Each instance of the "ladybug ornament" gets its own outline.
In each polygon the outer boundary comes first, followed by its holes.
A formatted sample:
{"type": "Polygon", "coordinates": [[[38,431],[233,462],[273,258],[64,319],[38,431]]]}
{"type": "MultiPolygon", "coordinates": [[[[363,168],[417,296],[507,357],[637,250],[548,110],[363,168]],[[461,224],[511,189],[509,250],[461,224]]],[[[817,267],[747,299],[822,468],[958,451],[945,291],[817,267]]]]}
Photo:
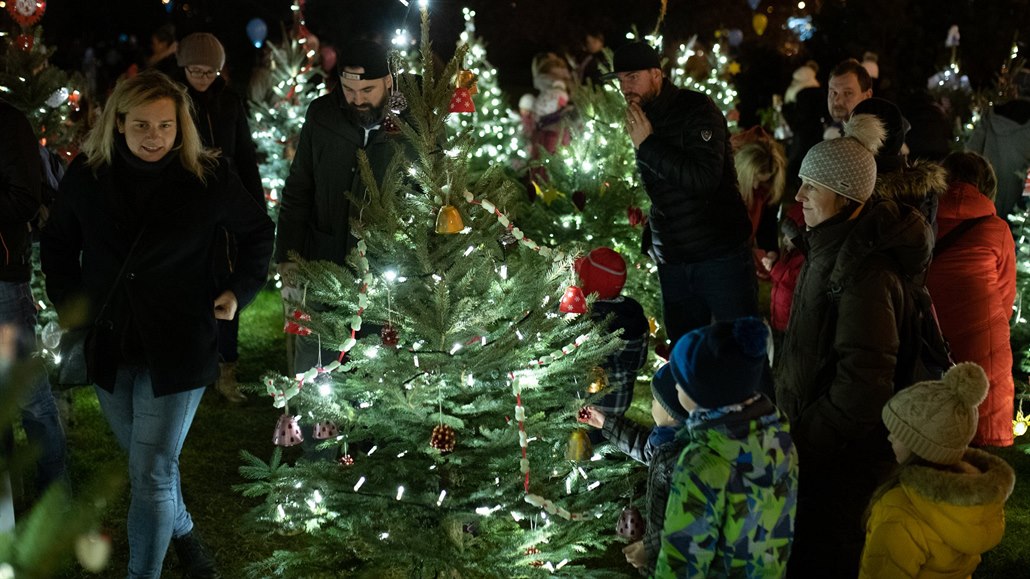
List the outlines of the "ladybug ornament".
{"type": "Polygon", "coordinates": [[[625,538],[630,542],[635,542],[639,541],[643,538],[645,529],[645,523],[639,510],[633,506],[629,506],[622,511],[616,526],[616,531],[618,535],[625,538]]]}

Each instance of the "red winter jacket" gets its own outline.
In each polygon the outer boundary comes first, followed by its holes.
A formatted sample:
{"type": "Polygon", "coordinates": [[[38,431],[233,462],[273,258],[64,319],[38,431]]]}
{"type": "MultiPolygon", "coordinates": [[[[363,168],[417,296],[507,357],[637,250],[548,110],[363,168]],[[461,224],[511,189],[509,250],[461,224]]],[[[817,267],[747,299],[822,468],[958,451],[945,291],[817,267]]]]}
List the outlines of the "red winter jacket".
{"type": "MultiPolygon", "coordinates": [[[[788,250],[784,250],[779,260],[775,263],[770,271],[772,284],[770,298],[770,325],[773,330],[783,332],[787,328],[795,288],[805,259],[805,254],[797,247],[788,250]]],[[[786,216],[782,228],[787,237],[796,238],[805,227],[801,203],[795,203],[786,210],[786,216]]]]}
{"type": "Polygon", "coordinates": [[[1012,372],[1013,359],[1010,342],[1009,322],[1016,293],[1016,273],[1014,241],[1007,222],[997,217],[994,204],[973,186],[965,183],[954,183],[940,199],[937,217],[939,240],[963,221],[988,215],[992,216],[968,229],[935,256],[929,269],[927,285],[937,312],[944,337],[949,341],[955,362],[972,361],[982,366],[991,381],[986,400],[980,406],[978,430],[973,445],[1009,446],[1013,444],[1013,412],[1014,384],[1012,372]]]}

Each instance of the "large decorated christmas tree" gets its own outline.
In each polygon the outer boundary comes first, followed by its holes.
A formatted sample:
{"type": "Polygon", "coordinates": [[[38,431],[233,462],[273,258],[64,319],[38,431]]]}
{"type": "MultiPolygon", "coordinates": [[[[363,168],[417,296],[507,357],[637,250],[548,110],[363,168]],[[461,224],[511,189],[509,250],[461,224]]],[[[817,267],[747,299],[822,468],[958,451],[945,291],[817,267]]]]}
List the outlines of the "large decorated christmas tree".
{"type": "MultiPolygon", "coordinates": [[[[299,303],[287,326],[291,332],[310,335],[341,354],[294,377],[268,376],[265,383],[276,407],[284,408],[275,435],[281,447],[298,443],[300,423],[310,425],[323,449],[338,449],[338,461],[307,455],[290,463],[277,448],[268,462],[247,455],[245,494],[265,498],[254,514],[259,523],[290,536],[272,556],[251,566],[252,576],[483,577],[545,576],[559,569],[584,574],[583,561],[597,556],[616,538],[613,528],[634,484],[626,461],[597,460],[575,418],[585,400],[592,368],[620,343],[585,318],[560,311],[584,307],[565,292],[572,281],[571,257],[533,241],[507,216],[510,199],[520,193],[494,169],[472,181],[466,161],[476,146],[471,129],[455,133],[448,128],[448,111],[455,102],[454,80],[466,55],[461,48],[440,77],[426,61],[421,79],[399,78],[408,110],[392,120],[418,153],[412,160],[398,156],[385,183],[373,183],[366,160],[362,159],[367,192],[349,197],[356,209],[351,227],[359,241],[345,268],[325,262],[299,262],[297,281],[305,284],[308,303],[319,302],[319,311],[299,303]],[[362,337],[357,330],[373,326],[382,330],[362,337]]],[[[428,58],[427,14],[423,11],[422,56],[428,58]]],[[[596,576],[621,574],[598,570],[596,576]]]]}

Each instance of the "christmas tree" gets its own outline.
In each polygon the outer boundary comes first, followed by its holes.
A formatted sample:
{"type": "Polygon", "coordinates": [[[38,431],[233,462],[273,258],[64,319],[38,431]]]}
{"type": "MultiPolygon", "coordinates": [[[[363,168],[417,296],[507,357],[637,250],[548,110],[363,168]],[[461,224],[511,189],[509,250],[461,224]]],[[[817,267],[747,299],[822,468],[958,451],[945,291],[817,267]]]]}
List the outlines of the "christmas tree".
{"type": "Polygon", "coordinates": [[[723,45],[717,41],[713,43],[711,50],[707,51],[698,43],[695,35],[689,42],[678,46],[670,67],[670,80],[678,86],[707,94],[715,103],[727,118],[728,126],[731,131],[736,128],[737,114],[737,92],[730,80],[740,69],[739,64],[729,58],[723,51],[723,45]]]}
{"type": "Polygon", "coordinates": [[[526,148],[521,135],[520,119],[510,108],[507,95],[502,92],[498,83],[497,72],[487,59],[486,46],[482,38],[475,33],[475,11],[463,7],[465,26],[459,42],[466,47],[467,62],[461,66],[475,75],[478,92],[475,96],[476,112],[473,116],[457,115],[449,117],[447,122],[455,130],[473,128],[477,146],[469,160],[471,175],[480,175],[490,167],[497,165],[510,167],[513,159],[526,157],[526,148]]]}
{"type": "Polygon", "coordinates": [[[344,268],[325,262],[300,262],[298,280],[306,284],[307,299],[325,305],[314,312],[301,304],[290,318],[289,331],[317,335],[323,346],[339,349],[341,356],[294,378],[265,377],[275,405],[284,409],[277,435],[282,446],[297,443],[297,421],[309,423],[324,447],[341,448],[340,461],[300,459],[289,465],[278,448],[268,463],[248,454],[241,472],[254,481],[243,486],[246,495],[265,497],[254,514],[258,521],[284,534],[306,533],[249,570],[253,575],[444,576],[544,576],[558,569],[576,570],[613,540],[618,508],[633,491],[628,462],[595,460],[575,419],[592,367],[621,344],[583,316],[564,315],[560,310],[585,306],[562,296],[572,279],[570,257],[534,242],[505,213],[515,188],[494,168],[472,181],[467,160],[476,146],[472,127],[453,134],[446,121],[465,50],[462,46],[439,78],[429,64],[428,15],[423,9],[421,45],[424,77],[398,79],[408,110],[392,120],[418,153],[412,161],[398,156],[384,184],[374,184],[366,158],[361,159],[367,192],[349,196],[355,207],[352,230],[360,240],[344,268]],[[382,328],[378,335],[358,337],[357,330],[371,324],[382,328]],[[344,572],[340,560],[349,554],[354,564],[344,572]]]}
{"type": "Polygon", "coordinates": [[[252,132],[260,159],[259,168],[269,207],[273,214],[277,211],[280,196],[293,156],[308,105],[326,90],[321,80],[318,53],[308,47],[308,33],[304,26],[299,5],[295,1],[293,5],[294,23],[281,45],[267,44],[268,62],[266,88],[263,95],[252,95],[251,110],[251,122],[252,132]]]}
{"type": "MultiPolygon", "coordinates": [[[[45,45],[42,40],[42,26],[24,26],[18,32],[1,35],[5,41],[0,49],[0,97],[12,104],[28,117],[41,144],[60,154],[66,162],[77,153],[76,141],[81,123],[75,116],[79,109],[81,95],[77,87],[83,85],[79,74],[70,75],[56,67],[50,66],[49,61],[55,50],[45,45]]],[[[13,2],[7,5],[9,13],[19,14],[13,2]]],[[[39,7],[35,11],[41,19],[43,8],[39,7]]],[[[19,22],[38,22],[38,18],[34,20],[19,20],[19,22]]]]}

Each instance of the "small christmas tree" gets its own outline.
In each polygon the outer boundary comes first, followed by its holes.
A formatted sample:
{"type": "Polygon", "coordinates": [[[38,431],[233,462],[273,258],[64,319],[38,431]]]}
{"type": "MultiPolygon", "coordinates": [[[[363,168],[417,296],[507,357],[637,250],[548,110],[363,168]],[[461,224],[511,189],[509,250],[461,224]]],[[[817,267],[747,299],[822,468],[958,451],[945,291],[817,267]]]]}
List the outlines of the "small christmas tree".
{"type": "MultiPolygon", "coordinates": [[[[409,109],[394,121],[418,154],[410,161],[398,156],[384,184],[374,184],[366,158],[361,160],[367,191],[349,196],[355,207],[352,230],[360,240],[346,268],[325,262],[300,262],[300,279],[307,284],[307,298],[325,305],[316,312],[299,308],[290,319],[292,331],[317,333],[323,345],[340,349],[341,356],[294,378],[266,377],[266,385],[277,407],[285,408],[277,435],[282,446],[297,443],[297,420],[315,424],[315,436],[343,452],[339,462],[307,460],[283,464],[279,448],[268,463],[247,454],[245,493],[266,499],[255,511],[257,520],[285,534],[308,534],[250,568],[252,575],[339,575],[343,553],[358,561],[348,574],[379,577],[442,576],[545,576],[558,569],[583,569],[581,562],[612,541],[618,503],[632,491],[627,462],[591,461],[592,452],[575,419],[592,368],[620,344],[582,316],[566,316],[559,310],[586,306],[562,297],[571,277],[571,258],[529,239],[504,212],[514,188],[494,168],[473,182],[466,161],[476,145],[469,129],[454,135],[447,130],[448,104],[456,94],[453,81],[466,54],[462,46],[439,79],[429,64],[428,15],[422,11],[424,77],[398,79],[409,109]],[[375,336],[356,338],[358,329],[374,324],[383,328],[375,336]]],[[[623,574],[598,571],[595,576],[623,574]]]]}
{"type": "Polygon", "coordinates": [[[486,45],[483,39],[475,33],[475,11],[463,7],[465,29],[460,36],[460,44],[466,46],[467,63],[462,63],[462,67],[475,75],[478,92],[474,97],[476,111],[474,115],[453,115],[447,119],[448,125],[457,130],[472,129],[477,145],[469,161],[472,175],[480,175],[493,166],[510,167],[513,159],[526,156],[518,115],[510,108],[507,95],[502,92],[498,83],[497,72],[487,59],[486,45]]]}
{"type": "Polygon", "coordinates": [[[724,54],[722,43],[717,41],[712,44],[711,50],[707,51],[698,43],[696,35],[688,42],[678,46],[670,68],[670,80],[678,86],[707,94],[711,98],[727,118],[728,126],[731,131],[736,127],[737,117],[737,92],[730,80],[739,70],[739,64],[724,54]]]}

